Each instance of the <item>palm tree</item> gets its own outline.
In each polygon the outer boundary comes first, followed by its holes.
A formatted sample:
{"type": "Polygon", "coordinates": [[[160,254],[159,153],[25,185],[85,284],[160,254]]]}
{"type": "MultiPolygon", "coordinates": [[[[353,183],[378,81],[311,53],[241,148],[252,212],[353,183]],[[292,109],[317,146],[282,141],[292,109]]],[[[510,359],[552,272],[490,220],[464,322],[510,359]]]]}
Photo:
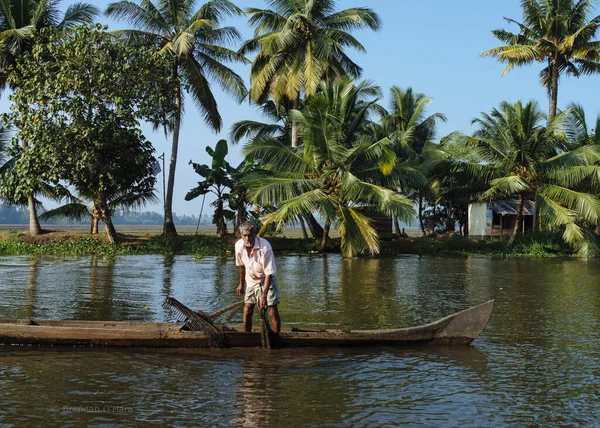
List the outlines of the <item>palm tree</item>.
{"type": "Polygon", "coordinates": [[[516,66],[528,65],[534,62],[542,62],[544,66],[540,73],[540,82],[547,89],[550,100],[549,113],[550,118],[556,115],[559,77],[563,74],[577,76],[600,72],[600,42],[593,40],[600,24],[600,15],[589,19],[597,2],[597,0],[521,0],[523,12],[523,23],[507,18],[504,19],[519,26],[519,33],[514,33],[504,30],[494,30],[493,34],[506,45],[484,51],[482,55],[496,58],[507,65],[502,74],[506,73],[516,66]]]}
{"type": "Polygon", "coordinates": [[[248,62],[243,55],[225,47],[227,43],[241,39],[239,32],[233,27],[219,27],[221,20],[227,16],[239,15],[243,12],[229,0],[211,0],[196,9],[197,0],[178,1],[172,0],[142,0],[138,2],[123,0],[109,5],[105,12],[107,16],[128,21],[135,29],[117,32],[156,46],[161,51],[173,57],[173,75],[180,83],[175,89],[172,146],[167,187],[166,191],[163,233],[167,235],[176,235],[176,230],[173,220],[172,208],[180,129],[183,110],[183,92],[187,91],[202,114],[207,125],[217,132],[221,129],[222,121],[208,78],[215,81],[220,87],[234,96],[241,102],[247,93],[243,80],[231,69],[223,64],[227,62],[248,62]]]}
{"type": "MultiPolygon", "coordinates": [[[[244,53],[258,52],[251,66],[251,82],[250,97],[255,100],[264,101],[270,96],[278,103],[284,97],[292,101],[294,108],[298,109],[300,94],[310,96],[315,94],[322,80],[347,75],[355,78],[360,76],[362,69],[347,56],[345,49],[349,47],[365,53],[363,45],[348,32],[352,30],[368,28],[378,30],[380,26],[379,17],[370,8],[351,8],[336,12],[334,0],[269,0],[269,9],[250,8],[245,11],[251,15],[249,22],[255,27],[254,37],[244,43],[240,51],[244,53]]],[[[294,121],[292,125],[291,141],[293,148],[298,146],[297,126],[294,121]]]]}
{"type": "Polygon", "coordinates": [[[567,134],[568,140],[563,150],[566,151],[571,150],[588,145],[596,145],[600,146],[600,115],[597,116],[594,128],[590,129],[587,124],[585,112],[582,106],[576,103],[571,103],[568,105],[569,117],[568,115],[569,122],[567,134]]]}
{"type": "Polygon", "coordinates": [[[475,151],[483,163],[462,163],[465,169],[470,176],[487,183],[490,187],[482,195],[483,200],[492,200],[516,196],[518,200],[517,221],[511,235],[508,245],[513,246],[519,232],[525,198],[533,197],[543,219],[550,230],[559,229],[563,231],[563,239],[581,255],[597,252],[592,240],[586,238],[585,231],[577,224],[583,221],[596,225],[600,217],[600,202],[597,195],[578,190],[582,183],[591,182],[596,190],[600,188],[599,167],[594,165],[600,158],[600,147],[587,145],[570,151],[557,152],[557,148],[565,137],[563,131],[568,123],[568,111],[551,118],[544,127],[547,118],[534,100],[524,105],[519,101],[514,104],[504,102],[489,114],[482,113],[482,117],[472,120],[479,128],[472,137],[467,137],[467,145],[475,151]]]}
{"type": "MultiPolygon", "coordinates": [[[[282,142],[282,144],[291,145],[291,121],[289,113],[291,109],[292,103],[284,97],[278,104],[272,98],[259,105],[260,112],[269,122],[263,122],[248,120],[239,121],[233,124],[231,130],[231,135],[233,143],[239,143],[242,139],[246,138],[250,144],[270,138],[275,138],[282,142]]],[[[305,223],[308,224],[310,231],[314,238],[318,239],[322,239],[323,235],[323,229],[312,213],[305,218],[300,217],[299,220],[304,239],[308,239],[305,223]]]]}
{"type": "Polygon", "coordinates": [[[374,141],[365,126],[368,115],[374,109],[376,100],[368,99],[380,95],[379,89],[368,82],[356,84],[354,80],[343,78],[333,83],[322,82],[319,93],[307,99],[303,111],[292,110],[291,114],[299,123],[299,129],[303,144],[299,149],[293,149],[274,138],[251,144],[246,147],[247,158],[258,161],[265,173],[249,177],[250,199],[263,206],[275,206],[276,210],[262,218],[265,224],[275,223],[279,226],[316,211],[325,221],[322,249],[326,248],[330,227],[336,226],[340,229],[342,253],[348,258],[364,250],[376,254],[379,248],[377,233],[371,226],[368,217],[361,213],[360,207],[368,207],[408,220],[413,213],[412,202],[393,191],[377,184],[396,166],[396,158],[391,141],[386,138],[374,141]]]}
{"type": "MultiPolygon", "coordinates": [[[[571,103],[568,107],[570,112],[569,117],[569,124],[567,128],[567,136],[568,140],[565,145],[562,151],[568,151],[589,145],[600,147],[600,115],[597,116],[594,129],[590,129],[587,124],[585,112],[582,106],[576,103],[571,103]]],[[[589,192],[598,194],[600,189],[594,187],[592,182],[584,183],[582,188],[589,192]]],[[[595,231],[596,235],[600,235],[600,222],[596,224],[595,231]]],[[[595,163],[600,170],[600,161],[595,163]]]]}
{"type": "MultiPolygon", "coordinates": [[[[93,195],[89,194],[78,197],[71,194],[66,198],[69,203],[47,211],[40,215],[40,219],[45,220],[64,218],[80,221],[87,218],[90,220],[90,234],[98,234],[98,226],[100,218],[100,209],[92,201],[93,195]]],[[[150,202],[155,202],[158,200],[154,190],[149,188],[143,189],[126,189],[117,191],[113,194],[107,197],[107,204],[109,209],[113,214],[118,208],[135,209],[143,207],[150,202]]]]}
{"type": "MultiPolygon", "coordinates": [[[[432,100],[424,94],[414,93],[411,87],[404,90],[394,85],[391,89],[391,100],[390,111],[385,113],[382,119],[383,126],[394,144],[396,152],[399,158],[410,162],[421,169],[423,174],[427,174],[435,165],[437,161],[445,159],[445,155],[433,141],[436,136],[436,126],[438,121],[446,122],[446,117],[440,113],[435,113],[426,117],[425,110],[432,100]]],[[[418,203],[418,217],[422,232],[425,235],[425,227],[423,220],[424,201],[427,193],[428,183],[424,182],[413,183],[412,192],[418,203]]],[[[394,220],[394,232],[398,234],[398,225],[394,220]]]]}
{"type": "MultiPolygon", "coordinates": [[[[59,8],[60,0],[8,0],[0,2],[0,92],[6,87],[6,77],[8,69],[13,67],[18,57],[31,48],[32,44],[32,36],[36,30],[46,27],[53,26],[61,28],[67,28],[77,24],[92,22],[99,12],[95,6],[85,3],[76,3],[68,7],[61,20],[59,8]]],[[[32,235],[41,234],[41,229],[37,214],[37,207],[38,203],[32,194],[28,199],[30,218],[29,230],[32,235]]],[[[24,150],[27,146],[28,142],[24,140],[22,144],[24,150]]]]}

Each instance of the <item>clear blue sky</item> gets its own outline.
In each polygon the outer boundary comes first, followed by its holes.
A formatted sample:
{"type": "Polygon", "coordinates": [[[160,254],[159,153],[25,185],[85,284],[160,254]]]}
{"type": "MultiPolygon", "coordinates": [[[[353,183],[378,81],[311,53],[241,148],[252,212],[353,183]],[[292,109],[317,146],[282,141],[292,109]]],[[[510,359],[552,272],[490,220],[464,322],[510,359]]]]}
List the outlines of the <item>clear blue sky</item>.
{"type": "MultiPolygon", "coordinates": [[[[438,112],[447,115],[448,121],[439,125],[439,138],[454,131],[473,132],[470,121],[482,111],[488,112],[502,101],[537,100],[546,112],[548,108],[548,100],[545,89],[540,86],[538,76],[541,64],[516,69],[501,77],[504,66],[493,59],[480,57],[480,52],[501,45],[492,35],[491,30],[501,28],[516,32],[516,26],[508,24],[502,17],[509,17],[521,22],[520,0],[505,0],[498,2],[475,0],[446,1],[438,0],[338,0],[338,9],[359,6],[369,6],[381,16],[382,28],[379,32],[364,31],[354,34],[366,47],[367,53],[349,52],[351,58],[363,68],[363,78],[372,80],[381,87],[386,97],[382,102],[386,107],[390,86],[410,87],[433,98],[428,113],[438,112]]],[[[181,135],[173,208],[176,214],[199,215],[201,198],[188,202],[183,199],[188,190],[195,186],[200,178],[187,162],[210,163],[205,147],[216,143],[221,137],[228,140],[229,129],[235,121],[246,119],[261,120],[260,116],[246,103],[239,105],[215,86],[214,90],[224,124],[223,131],[218,135],[206,128],[191,102],[187,104],[181,135]]],[[[594,121],[600,110],[596,99],[600,76],[576,78],[563,77],[559,87],[559,108],[565,108],[569,102],[578,102],[584,106],[589,122],[594,121]]],[[[156,148],[156,157],[165,152],[167,159],[170,154],[171,139],[144,126],[143,131],[156,148]]],[[[238,28],[246,39],[253,33],[244,18],[236,18],[224,23],[238,28]]],[[[230,146],[229,162],[235,166],[242,160],[241,146],[230,146]]],[[[266,7],[265,0],[237,0],[239,7],[266,7]]],[[[127,28],[126,22],[117,23],[103,17],[98,20],[112,29],[127,28]]],[[[234,69],[243,77],[249,87],[249,66],[233,65],[234,69]]],[[[146,207],[151,211],[162,212],[162,202],[146,207]]],[[[0,110],[5,111],[8,107],[5,94],[0,102],[0,110]]],[[[110,1],[91,1],[103,10],[110,1]]],[[[159,174],[157,188],[162,200],[162,179],[159,174]]],[[[68,0],[63,2],[65,6],[75,2],[68,0]]]]}

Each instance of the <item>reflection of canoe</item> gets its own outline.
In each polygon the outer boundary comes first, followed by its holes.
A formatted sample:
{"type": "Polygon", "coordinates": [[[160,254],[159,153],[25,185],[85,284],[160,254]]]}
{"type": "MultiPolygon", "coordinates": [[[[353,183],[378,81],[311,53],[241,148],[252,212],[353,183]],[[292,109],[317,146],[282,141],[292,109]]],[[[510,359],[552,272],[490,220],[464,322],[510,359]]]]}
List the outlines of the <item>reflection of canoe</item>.
{"type": "MultiPolygon", "coordinates": [[[[64,345],[132,347],[158,347],[173,348],[194,347],[199,348],[208,347],[210,343],[205,333],[186,330],[182,324],[170,323],[134,322],[29,320],[0,319],[0,344],[64,345]]],[[[492,312],[494,301],[490,301],[454,314],[429,324],[409,328],[380,330],[312,330],[292,329],[284,330],[279,334],[272,334],[270,343],[274,346],[324,346],[392,344],[466,344],[476,339],[487,324],[492,312]]],[[[261,331],[244,332],[239,328],[222,327],[229,347],[254,347],[261,346],[261,331]]]]}

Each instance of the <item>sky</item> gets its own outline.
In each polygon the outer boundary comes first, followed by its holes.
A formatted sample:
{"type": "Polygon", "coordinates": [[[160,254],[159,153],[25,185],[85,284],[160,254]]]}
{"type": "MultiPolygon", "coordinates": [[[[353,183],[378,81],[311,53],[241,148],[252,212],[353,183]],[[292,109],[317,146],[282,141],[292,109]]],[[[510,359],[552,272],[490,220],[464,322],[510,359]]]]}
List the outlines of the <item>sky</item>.
{"type": "MultiPolygon", "coordinates": [[[[382,27],[379,31],[359,31],[352,34],[365,46],[366,54],[348,50],[349,56],[364,69],[362,77],[379,85],[384,94],[383,105],[389,107],[389,91],[392,86],[409,87],[432,98],[427,114],[442,113],[447,117],[447,122],[438,125],[438,139],[454,131],[473,132],[471,120],[484,112],[489,112],[503,101],[511,102],[537,100],[544,111],[548,111],[548,99],[546,91],[539,83],[540,63],[516,69],[501,77],[505,65],[479,54],[501,44],[490,31],[501,28],[517,33],[517,27],[505,21],[503,16],[522,22],[520,0],[505,0],[498,2],[475,0],[337,0],[338,10],[367,5],[381,17],[382,27]]],[[[189,161],[210,164],[211,160],[205,149],[207,145],[213,147],[220,138],[229,141],[228,161],[235,167],[242,161],[242,143],[233,146],[229,137],[230,125],[239,120],[264,120],[248,102],[239,104],[213,84],[213,89],[223,121],[223,129],[218,135],[207,127],[191,101],[187,105],[181,132],[174,193],[173,211],[178,215],[198,215],[201,209],[202,197],[188,202],[184,200],[185,194],[203,179],[193,171],[189,161]]],[[[558,106],[563,109],[571,102],[581,103],[587,114],[587,119],[591,126],[600,112],[597,101],[600,76],[578,78],[563,77],[559,83],[558,106]]],[[[172,141],[160,132],[153,132],[150,126],[142,125],[143,134],[154,144],[156,158],[164,153],[168,163],[172,141]]],[[[247,18],[235,17],[223,24],[236,27],[245,39],[251,38],[253,30],[247,23],[247,18]]],[[[148,205],[144,210],[162,213],[162,174],[158,174],[156,187],[160,202],[148,205]]],[[[244,9],[249,7],[268,8],[265,0],[237,0],[235,4],[244,9]]],[[[249,85],[250,65],[230,65],[249,85]]],[[[126,22],[117,22],[101,17],[97,20],[113,29],[129,28],[126,22]]],[[[7,96],[3,95],[0,101],[0,111],[8,111],[7,96]]],[[[103,10],[110,1],[88,1],[103,10]]],[[[76,1],[67,0],[62,2],[65,8],[76,1]]],[[[206,204],[204,213],[212,210],[206,204]]],[[[51,202],[45,207],[53,208],[51,202]]],[[[207,204],[212,201],[207,195],[207,204]]]]}

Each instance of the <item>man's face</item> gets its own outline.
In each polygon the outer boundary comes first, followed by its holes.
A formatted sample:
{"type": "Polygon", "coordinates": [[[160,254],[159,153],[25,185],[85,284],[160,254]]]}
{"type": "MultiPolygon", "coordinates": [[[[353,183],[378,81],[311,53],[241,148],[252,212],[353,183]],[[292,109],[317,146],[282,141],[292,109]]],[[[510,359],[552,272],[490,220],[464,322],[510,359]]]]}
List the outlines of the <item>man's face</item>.
{"type": "Polygon", "coordinates": [[[255,240],[256,236],[252,231],[244,230],[242,231],[241,232],[241,236],[243,240],[246,247],[253,247],[255,243],[255,240]]]}

